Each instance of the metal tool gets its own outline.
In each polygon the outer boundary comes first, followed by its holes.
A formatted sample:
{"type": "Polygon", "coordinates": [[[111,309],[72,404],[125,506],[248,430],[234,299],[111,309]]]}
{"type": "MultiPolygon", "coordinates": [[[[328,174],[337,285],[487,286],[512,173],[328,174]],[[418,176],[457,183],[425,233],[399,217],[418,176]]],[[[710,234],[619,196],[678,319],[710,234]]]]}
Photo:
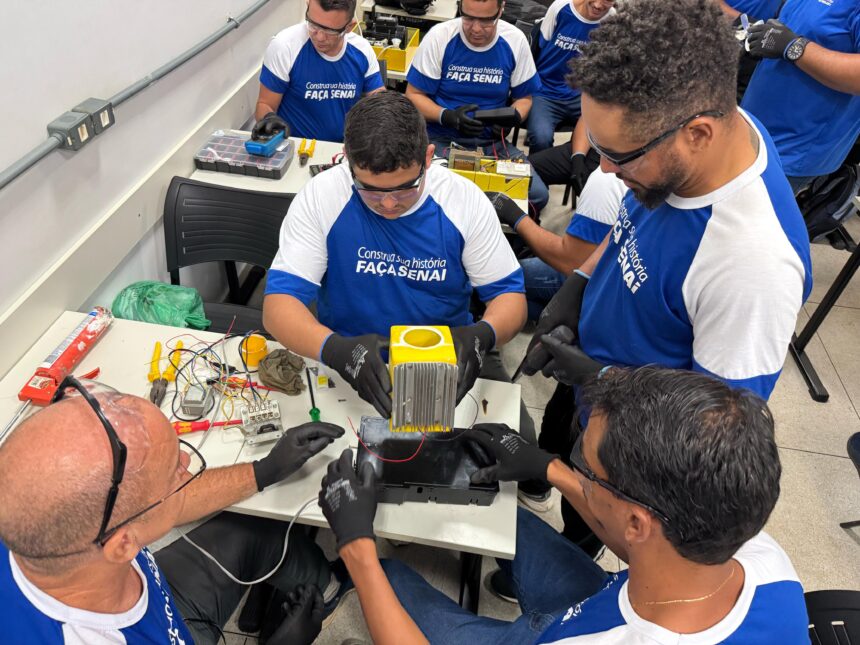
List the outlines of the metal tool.
{"type": "MultiPolygon", "coordinates": [[[[547,349],[539,342],[525,356],[513,375],[512,382],[514,382],[521,376],[525,369],[529,370],[528,375],[532,375],[542,368],[550,360],[551,356],[547,349]]],[[[564,343],[569,344],[574,343],[575,335],[570,328],[562,325],[552,330],[548,335],[564,343]]]]}
{"type": "Polygon", "coordinates": [[[298,153],[300,165],[302,168],[307,164],[309,160],[314,154],[316,142],[316,139],[313,139],[309,142],[303,138],[299,147],[298,153]]]}
{"type": "Polygon", "coordinates": [[[31,377],[20,391],[17,398],[23,402],[13,417],[0,433],[0,441],[12,429],[31,404],[45,406],[49,404],[63,379],[74,370],[77,365],[103,335],[113,321],[113,316],[109,309],[96,306],[84,319],[51,353],[37,368],[31,377]]]}
{"type": "Polygon", "coordinates": [[[320,410],[316,407],[312,382],[309,368],[306,368],[306,375],[310,397],[311,403],[311,408],[309,411],[310,417],[314,422],[318,422],[320,419],[320,410]]]}
{"type": "Polygon", "coordinates": [[[176,372],[180,359],[180,354],[183,347],[183,341],[179,340],[169,358],[169,364],[163,374],[160,372],[161,348],[161,343],[156,341],[153,352],[148,379],[152,384],[149,398],[152,403],[160,407],[165,397],[168,383],[176,380],[176,372]]]}

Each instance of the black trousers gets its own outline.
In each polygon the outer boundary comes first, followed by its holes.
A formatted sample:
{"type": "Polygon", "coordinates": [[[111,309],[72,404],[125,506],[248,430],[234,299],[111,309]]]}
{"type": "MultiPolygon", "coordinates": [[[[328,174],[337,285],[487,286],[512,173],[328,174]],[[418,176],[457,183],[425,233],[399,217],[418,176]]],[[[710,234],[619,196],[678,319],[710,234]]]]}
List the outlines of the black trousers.
{"type": "MultiPolygon", "coordinates": [[[[221,630],[236,609],[248,587],[232,582],[213,562],[181,538],[155,554],[155,558],[173,593],[177,608],[192,634],[195,644],[213,644],[219,641],[221,630]]],[[[273,569],[281,558],[288,523],[269,519],[223,512],[190,532],[188,537],[211,554],[238,579],[248,581],[261,577],[273,569]]],[[[330,581],[330,569],[324,553],[308,536],[306,527],[296,524],[291,531],[287,556],[279,570],[265,582],[286,593],[299,584],[315,584],[322,592],[330,581]]]]}

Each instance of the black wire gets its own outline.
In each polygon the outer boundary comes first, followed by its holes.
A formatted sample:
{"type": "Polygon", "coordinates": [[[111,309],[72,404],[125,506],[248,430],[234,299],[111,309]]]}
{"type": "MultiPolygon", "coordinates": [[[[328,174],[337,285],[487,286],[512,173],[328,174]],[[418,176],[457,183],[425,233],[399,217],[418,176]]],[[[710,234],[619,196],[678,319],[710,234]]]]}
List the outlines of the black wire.
{"type": "MultiPolygon", "coordinates": [[[[209,407],[202,414],[192,418],[187,418],[180,415],[176,409],[176,404],[180,394],[179,387],[179,379],[181,375],[187,383],[191,384],[192,382],[184,372],[194,360],[190,360],[179,366],[177,366],[176,377],[174,381],[174,392],[171,401],[171,413],[177,420],[191,422],[203,419],[211,413],[215,406],[215,399],[213,398],[209,407]]],[[[234,336],[234,333],[223,337],[206,346],[204,350],[195,350],[188,348],[177,348],[173,351],[187,352],[208,362],[204,354],[211,353],[214,346],[223,341],[234,336]]]]}
{"type": "Polygon", "coordinates": [[[238,352],[243,368],[243,370],[246,375],[246,383],[252,393],[254,400],[262,400],[262,396],[257,391],[251,379],[252,372],[249,369],[244,356],[242,353],[242,346],[244,342],[247,349],[247,339],[258,330],[250,330],[244,334],[243,338],[238,345],[238,352]]]}

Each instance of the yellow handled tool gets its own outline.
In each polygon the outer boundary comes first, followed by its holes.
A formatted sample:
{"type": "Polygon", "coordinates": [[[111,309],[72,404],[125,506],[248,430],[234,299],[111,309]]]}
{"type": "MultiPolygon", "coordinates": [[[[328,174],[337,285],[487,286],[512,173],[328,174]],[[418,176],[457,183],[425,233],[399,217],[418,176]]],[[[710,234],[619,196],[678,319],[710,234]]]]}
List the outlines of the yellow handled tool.
{"type": "Polygon", "coordinates": [[[161,377],[159,364],[161,357],[161,343],[156,341],[154,348],[150,365],[150,370],[148,376],[148,381],[152,382],[161,377]]]}
{"type": "Polygon", "coordinates": [[[169,382],[175,381],[176,377],[176,371],[179,365],[181,352],[183,345],[181,340],[177,342],[175,349],[171,353],[168,367],[164,374],[164,379],[169,382]]]}

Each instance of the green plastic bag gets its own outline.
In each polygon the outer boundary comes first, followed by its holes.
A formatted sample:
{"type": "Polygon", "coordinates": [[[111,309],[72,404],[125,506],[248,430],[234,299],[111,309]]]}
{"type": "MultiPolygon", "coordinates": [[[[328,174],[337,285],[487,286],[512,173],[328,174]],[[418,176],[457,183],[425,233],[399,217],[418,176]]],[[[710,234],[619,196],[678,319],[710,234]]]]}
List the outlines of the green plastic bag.
{"type": "Polygon", "coordinates": [[[112,305],[113,314],[117,318],[204,330],[212,323],[206,318],[201,297],[196,289],[154,281],[140,281],[127,286],[117,295],[112,305]]]}

